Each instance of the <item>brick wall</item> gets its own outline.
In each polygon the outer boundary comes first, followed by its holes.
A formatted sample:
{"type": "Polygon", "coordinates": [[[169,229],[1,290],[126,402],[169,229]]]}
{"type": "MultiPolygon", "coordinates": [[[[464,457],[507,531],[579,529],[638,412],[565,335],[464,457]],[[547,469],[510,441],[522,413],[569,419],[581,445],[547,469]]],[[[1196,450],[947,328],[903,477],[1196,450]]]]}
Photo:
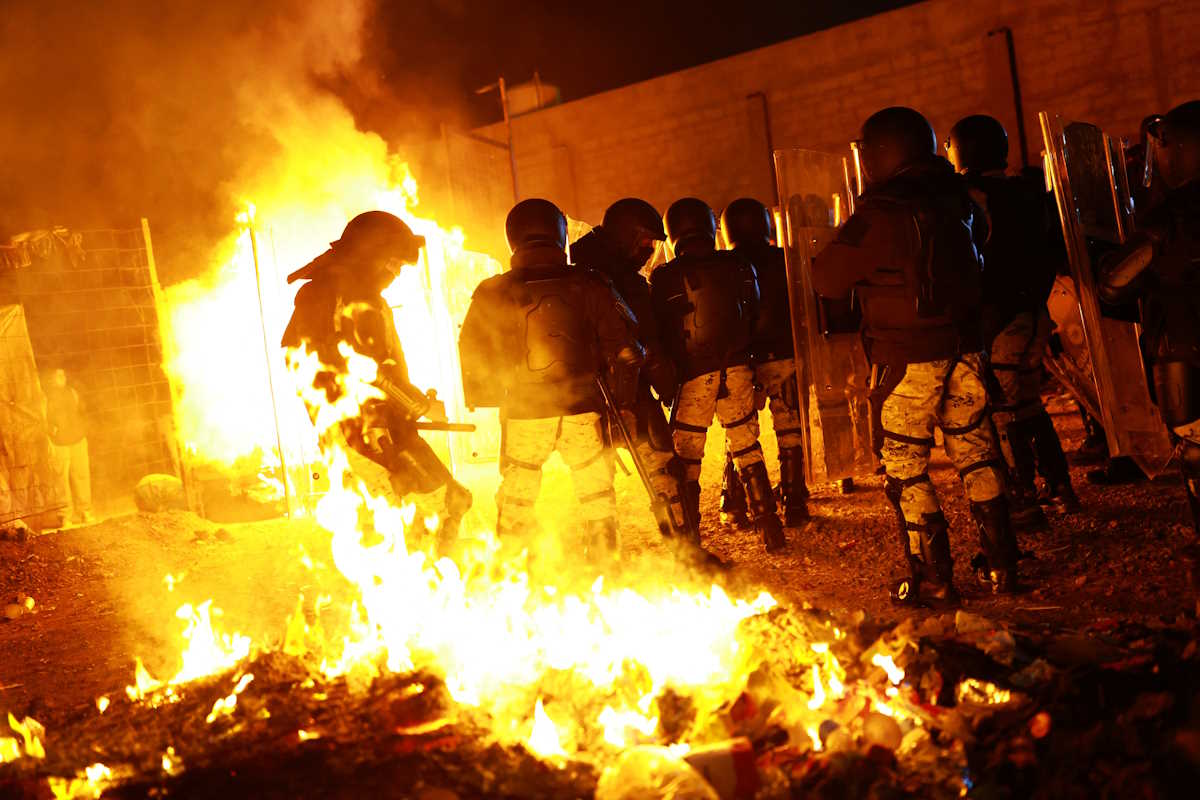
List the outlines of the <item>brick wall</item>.
{"type": "Polygon", "coordinates": [[[47,251],[28,266],[0,275],[0,300],[20,303],[24,308],[34,356],[41,371],[61,366],[85,403],[92,471],[97,503],[128,494],[138,479],[149,472],[175,473],[169,442],[172,413],[170,388],[162,368],[163,354],[155,297],[158,287],[150,266],[142,230],[82,232],[82,251],[60,246],[47,251]]]}
{"type": "MultiPolygon", "coordinates": [[[[954,0],[930,1],[523,116],[513,121],[520,195],[553,198],[572,216],[596,223],[609,202],[626,194],[644,197],[662,208],[681,196],[695,194],[718,208],[745,193],[766,201],[774,199],[767,145],[842,151],[867,115],[887,105],[911,105],[928,115],[941,138],[956,119],[971,113],[992,113],[1007,124],[1012,142],[1012,164],[1020,158],[1005,36],[988,32],[1007,26],[1014,35],[1030,158],[1035,161],[1042,147],[1037,112],[1046,110],[1096,122],[1116,134],[1135,135],[1142,116],[1200,96],[1200,3],[1184,0],[997,0],[967,4],[954,0]]],[[[480,135],[503,140],[503,127],[498,125],[479,130],[480,135]]]]}

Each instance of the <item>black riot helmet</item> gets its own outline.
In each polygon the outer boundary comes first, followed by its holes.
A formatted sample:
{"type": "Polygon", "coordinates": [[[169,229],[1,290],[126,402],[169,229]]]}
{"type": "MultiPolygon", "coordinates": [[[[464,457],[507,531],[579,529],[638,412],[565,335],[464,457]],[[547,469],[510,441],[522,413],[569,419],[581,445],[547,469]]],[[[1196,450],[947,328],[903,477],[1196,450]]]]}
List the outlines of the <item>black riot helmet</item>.
{"type": "Polygon", "coordinates": [[[962,118],[953,126],[945,143],[948,158],[959,173],[976,173],[1007,169],[1009,145],[1007,133],[1000,121],[988,115],[978,114],[962,118]]]}
{"type": "Polygon", "coordinates": [[[541,246],[551,246],[565,252],[567,245],[567,224],[565,215],[556,205],[547,200],[535,198],[521,201],[511,209],[506,219],[505,228],[506,237],[510,248],[514,253],[525,248],[541,246]]]}
{"type": "Polygon", "coordinates": [[[383,264],[390,262],[402,264],[412,264],[419,260],[421,247],[426,243],[424,237],[416,235],[406,223],[397,216],[384,211],[374,210],[359,214],[350,220],[339,239],[330,244],[336,254],[360,260],[368,260],[383,264]]]}
{"type": "Polygon", "coordinates": [[[887,180],[903,168],[932,159],[937,154],[937,142],[932,126],[922,114],[908,107],[896,106],[883,109],[870,116],[862,125],[859,147],[868,182],[877,183],[887,180]]]}
{"type": "Polygon", "coordinates": [[[668,209],[665,216],[665,230],[673,251],[677,254],[693,241],[705,249],[715,249],[716,231],[717,227],[714,213],[707,203],[697,198],[688,197],[676,201],[668,209]]]}
{"type": "Polygon", "coordinates": [[[725,239],[731,247],[760,245],[771,242],[774,225],[771,212],[764,204],[752,198],[743,197],[732,201],[724,210],[721,217],[721,227],[725,239]]]}
{"type": "Polygon", "coordinates": [[[1169,188],[1176,188],[1200,178],[1200,99],[1179,105],[1148,126],[1149,146],[1153,151],[1154,164],[1169,188]]]}
{"type": "Polygon", "coordinates": [[[640,269],[654,253],[654,243],[666,239],[662,218],[657,210],[647,201],[637,198],[623,198],[613,203],[605,212],[601,226],[609,239],[624,256],[628,257],[630,264],[640,269]]]}

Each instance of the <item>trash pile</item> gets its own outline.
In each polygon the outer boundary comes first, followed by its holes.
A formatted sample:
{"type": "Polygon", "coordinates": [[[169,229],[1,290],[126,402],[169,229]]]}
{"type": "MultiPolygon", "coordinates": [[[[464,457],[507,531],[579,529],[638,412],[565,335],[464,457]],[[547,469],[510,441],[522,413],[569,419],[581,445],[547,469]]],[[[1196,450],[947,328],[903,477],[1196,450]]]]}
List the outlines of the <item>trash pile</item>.
{"type": "Polygon", "coordinates": [[[659,696],[660,727],[650,743],[584,757],[539,757],[520,745],[497,745],[485,714],[455,704],[439,678],[429,673],[389,674],[364,684],[348,676],[324,682],[312,662],[276,651],[252,654],[227,672],[163,690],[101,698],[93,708],[50,731],[11,710],[12,736],[0,735],[0,796],[11,797],[124,797],[163,796],[278,797],[362,797],[374,792],[430,798],[491,797],[695,798],[729,800],[756,798],[1176,796],[1200,777],[1200,627],[1189,617],[1149,627],[1102,620],[1084,630],[1010,629],[965,611],[884,625],[863,618],[837,621],[815,611],[777,608],[743,622],[770,643],[773,657],[764,659],[736,700],[700,721],[685,697],[659,696]],[[812,643],[832,629],[836,634],[827,647],[812,643]]]}

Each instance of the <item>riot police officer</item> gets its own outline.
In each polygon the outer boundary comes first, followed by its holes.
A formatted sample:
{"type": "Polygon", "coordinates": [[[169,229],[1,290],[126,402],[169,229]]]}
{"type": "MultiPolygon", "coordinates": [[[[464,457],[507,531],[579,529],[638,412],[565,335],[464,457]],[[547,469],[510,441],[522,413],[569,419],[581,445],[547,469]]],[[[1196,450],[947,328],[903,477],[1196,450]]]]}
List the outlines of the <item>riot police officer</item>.
{"type": "Polygon", "coordinates": [[[498,496],[498,533],[502,536],[536,525],[532,510],[539,494],[543,465],[556,449],[570,468],[583,522],[585,551],[594,556],[618,550],[612,454],[602,427],[603,398],[595,378],[613,365],[635,368],[641,359],[641,348],[635,337],[633,316],[602,274],[569,266],[567,256],[567,228],[565,216],[553,203],[539,198],[519,202],[508,214],[505,231],[512,253],[509,271],[482,281],[474,293],[461,330],[459,345],[465,398],[468,407],[499,407],[502,424],[501,484],[498,496]]]}
{"type": "Polygon", "coordinates": [[[716,250],[716,219],[710,207],[698,198],[685,198],[673,203],[665,215],[665,229],[675,257],[650,275],[651,297],[664,343],[679,372],[680,386],[674,401],[671,422],[676,453],[686,466],[688,480],[685,501],[690,504],[690,520],[699,521],[699,478],[708,428],[715,415],[725,429],[733,459],[740,471],[754,525],[769,552],[780,551],[787,543],[753,422],[757,415],[754,394],[754,379],[750,364],[750,348],[759,295],[754,266],[733,252],[716,250]]]}
{"type": "Polygon", "coordinates": [[[956,122],[946,142],[947,156],[957,171],[966,177],[971,196],[983,214],[986,231],[983,247],[983,337],[998,395],[992,398],[992,416],[1010,475],[1009,487],[1013,520],[1034,527],[1045,527],[1046,521],[1037,500],[1036,476],[1039,469],[1047,480],[1043,500],[1065,511],[1078,511],[1079,503],[1071,484],[1068,464],[1059,439],[1041,399],[1042,360],[1050,339],[1052,323],[1046,306],[1060,265],[1065,261],[1057,220],[1049,204],[1044,181],[1032,176],[1007,176],[1008,136],[1001,123],[988,115],[971,115],[956,122]]]}
{"type": "Polygon", "coordinates": [[[685,480],[682,462],[675,458],[670,429],[662,409],[674,396],[676,387],[675,367],[664,351],[651,301],[649,283],[640,271],[653,255],[657,243],[666,238],[661,215],[651,204],[639,198],[624,198],[613,203],[606,211],[601,225],[584,235],[570,246],[571,261],[578,266],[595,270],[605,275],[636,317],[638,339],[646,353],[630,401],[630,431],[635,441],[636,457],[646,469],[656,500],[652,503],[664,534],[687,533],[682,497],[685,480]]]}
{"type": "Polygon", "coordinates": [[[351,389],[345,382],[353,380],[344,347],[375,362],[374,386],[386,396],[361,402],[358,414],[320,431],[322,450],[338,446],[345,454],[354,473],[373,493],[390,498],[394,505],[409,494],[426,494],[444,488],[440,538],[447,545],[472,502],[470,493],[459,484],[419,434],[415,423],[422,418],[445,422],[445,408],[433,392],[424,393],[409,381],[405,359],[390,307],[381,295],[404,265],[417,263],[423,242],[400,218],[382,211],[369,211],[354,217],[328,251],[288,277],[288,282],[307,281],[296,293],[294,311],[281,342],[288,351],[288,364],[297,369],[310,354],[319,362],[309,384],[299,387],[315,423],[322,424],[321,411],[351,389]]]}
{"type": "Polygon", "coordinates": [[[942,429],[947,453],[958,469],[980,532],[985,557],[976,560],[979,575],[997,591],[1015,590],[1017,549],[1004,492],[1004,463],[989,420],[979,321],[981,301],[981,263],[972,234],[973,206],[964,183],[947,162],[937,157],[937,143],[928,120],[911,108],[893,107],[879,111],[864,122],[859,146],[868,184],[857,208],[833,242],[816,257],[813,278],[815,291],[828,298],[844,298],[853,291],[863,307],[865,348],[873,367],[903,375],[882,403],[883,446],[881,456],[886,471],[885,496],[897,511],[903,551],[911,575],[894,590],[896,600],[956,603],[948,527],[927,469],[936,426],[942,429]]]}
{"type": "Polygon", "coordinates": [[[1105,302],[1120,303],[1139,298],[1143,331],[1142,351],[1151,365],[1155,398],[1165,420],[1180,443],[1180,459],[1196,537],[1189,549],[1195,585],[1200,585],[1200,571],[1195,563],[1200,552],[1200,325],[1196,325],[1200,314],[1200,100],[1177,106],[1149,127],[1151,158],[1168,191],[1159,206],[1146,213],[1128,242],[1101,266],[1100,291],[1105,302]]]}
{"type": "MultiPolygon", "coordinates": [[[[808,492],[804,476],[801,380],[797,376],[786,267],[783,250],[772,243],[774,226],[770,210],[753,198],[739,198],[728,205],[721,215],[721,226],[725,240],[734,252],[754,265],[760,290],[760,302],[751,344],[751,361],[757,390],[756,409],[769,404],[778,448],[780,468],[779,497],[787,527],[798,525],[809,518],[807,503],[808,492]]],[[[745,493],[727,450],[720,510],[740,524],[746,513],[745,493]]],[[[757,415],[750,424],[758,431],[757,415]]]]}

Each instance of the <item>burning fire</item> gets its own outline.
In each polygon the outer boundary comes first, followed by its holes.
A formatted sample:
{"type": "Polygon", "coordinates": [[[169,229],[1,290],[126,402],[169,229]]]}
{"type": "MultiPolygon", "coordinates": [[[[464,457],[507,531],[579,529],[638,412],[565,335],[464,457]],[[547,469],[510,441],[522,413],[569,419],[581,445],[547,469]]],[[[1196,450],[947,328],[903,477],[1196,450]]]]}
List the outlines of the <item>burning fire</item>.
{"type": "MultiPolygon", "coordinates": [[[[404,166],[370,149],[338,163],[336,182],[316,166],[260,192],[223,248],[215,275],[168,289],[172,343],[168,367],[179,393],[176,409],[181,439],[198,460],[224,465],[256,458],[267,475],[313,497],[312,516],[330,535],[334,564],[356,589],[353,603],[340,607],[324,594],[307,610],[303,598],[286,629],[282,650],[320,665],[318,681],[341,678],[360,686],[383,673],[426,669],[440,676],[455,702],[484,714],[499,741],[520,744],[553,763],[568,758],[602,758],[637,744],[668,744],[677,755],[722,736],[719,719],[747,697],[752,676],[776,669],[766,681],[785,702],[760,712],[813,750],[833,746],[822,730],[833,719],[843,725],[874,710],[892,716],[904,673],[889,656],[875,655],[878,681],[853,687],[830,645],[841,633],[832,630],[827,641],[793,640],[782,651],[750,625],[777,605],[768,593],[736,598],[669,563],[610,564],[605,572],[561,555],[565,529],[505,542],[477,524],[464,531],[465,545],[455,559],[435,558],[422,538],[416,506],[394,507],[352,475],[346,453],[336,449],[319,459],[317,437],[357,412],[360,402],[378,391],[369,386],[376,364],[349,351],[342,397],[331,405],[324,394],[306,398],[321,408],[314,429],[295,390],[310,387],[319,363],[307,352],[282,353],[277,346],[293,300],[281,277],[322,251],[352,215],[368,208],[386,209],[404,218],[428,242],[419,265],[405,270],[388,291],[414,384],[435,388],[452,416],[485,426],[476,445],[498,429],[494,413],[469,417],[461,402],[456,330],[474,285],[500,265],[465,248],[464,234],[415,215],[416,184],[404,166]],[[667,731],[668,696],[685,698],[694,715],[684,730],[667,731]],[[809,687],[799,692],[779,676],[799,666],[809,687]],[[314,464],[325,477],[320,486],[304,486],[295,474],[312,474],[314,464]]],[[[239,696],[253,690],[254,676],[239,666],[252,650],[248,637],[218,632],[212,601],[180,607],[177,616],[187,624],[181,669],[169,680],[154,679],[138,659],[129,701],[157,705],[176,700],[183,683],[232,669],[230,690],[213,704],[207,722],[237,714],[239,696]]],[[[98,763],[76,778],[60,779],[56,790],[88,792],[113,779],[108,767],[98,763]]],[[[462,479],[463,458],[442,436],[431,439],[462,479]]],[[[0,758],[22,755],[18,741],[0,739],[0,758]]],[[[177,755],[166,753],[162,763],[167,773],[183,768],[177,755]]],[[[321,737],[320,730],[297,730],[300,741],[321,737]]],[[[477,502],[489,492],[475,484],[477,502]]]]}

